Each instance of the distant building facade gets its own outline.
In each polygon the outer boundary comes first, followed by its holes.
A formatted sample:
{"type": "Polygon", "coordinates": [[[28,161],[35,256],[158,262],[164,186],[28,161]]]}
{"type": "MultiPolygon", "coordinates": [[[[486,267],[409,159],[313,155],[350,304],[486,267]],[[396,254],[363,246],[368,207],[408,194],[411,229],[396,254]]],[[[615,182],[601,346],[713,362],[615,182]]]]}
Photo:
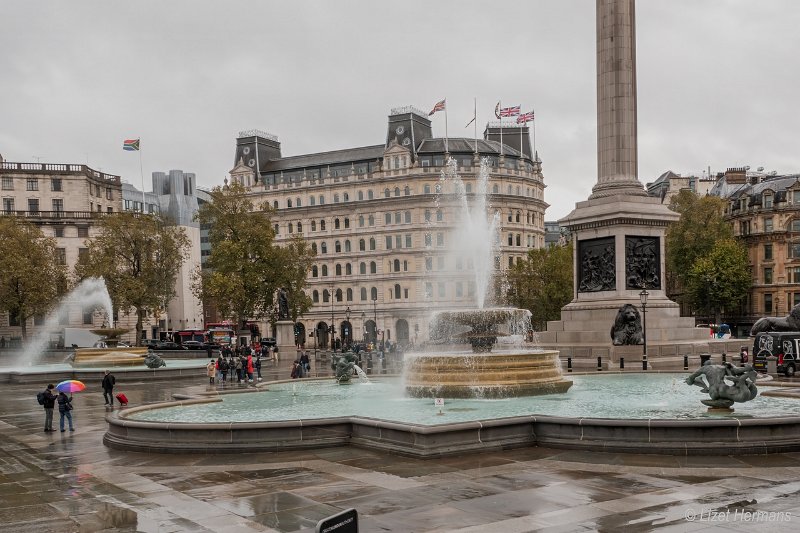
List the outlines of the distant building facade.
{"type": "MultiPolygon", "coordinates": [[[[434,137],[428,115],[412,107],[393,109],[389,116],[385,143],[330,152],[283,157],[277,137],[257,131],[241,132],[237,141],[231,179],[248,187],[254,203],[267,202],[276,209],[272,221],[279,242],[301,234],[318,253],[308,277],[307,292],[314,305],[296,324],[298,342],[323,348],[331,344],[333,334],[338,342],[385,341],[404,344],[428,339],[428,314],[432,308],[456,308],[474,305],[476,295],[471,258],[457,256],[452,236],[460,204],[447,183],[439,181],[448,157],[455,159],[469,199],[474,198],[480,162],[485,157],[490,167],[489,216],[499,215],[499,226],[493,266],[501,281],[504,270],[524,257],[529,249],[545,247],[544,182],[539,157],[531,152],[527,127],[503,125],[503,144],[499,143],[501,124],[488,124],[482,139],[434,137]]],[[[498,283],[488,300],[502,300],[502,283],[498,283]]]]}

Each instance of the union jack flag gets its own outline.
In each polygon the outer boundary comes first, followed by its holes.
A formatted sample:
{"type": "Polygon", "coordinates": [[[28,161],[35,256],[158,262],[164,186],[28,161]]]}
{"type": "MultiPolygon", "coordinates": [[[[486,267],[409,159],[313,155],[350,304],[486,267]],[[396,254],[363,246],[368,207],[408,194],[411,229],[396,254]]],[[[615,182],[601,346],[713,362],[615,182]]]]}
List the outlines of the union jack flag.
{"type": "Polygon", "coordinates": [[[532,110],[531,112],[525,113],[519,115],[516,121],[517,124],[523,124],[534,120],[534,113],[532,110]]]}
{"type": "Polygon", "coordinates": [[[499,117],[506,117],[517,116],[520,114],[520,110],[521,106],[513,106],[499,109],[499,117]]]}
{"type": "Polygon", "coordinates": [[[432,110],[430,111],[429,116],[430,116],[439,111],[445,110],[445,105],[446,99],[444,99],[436,103],[432,110]]]}

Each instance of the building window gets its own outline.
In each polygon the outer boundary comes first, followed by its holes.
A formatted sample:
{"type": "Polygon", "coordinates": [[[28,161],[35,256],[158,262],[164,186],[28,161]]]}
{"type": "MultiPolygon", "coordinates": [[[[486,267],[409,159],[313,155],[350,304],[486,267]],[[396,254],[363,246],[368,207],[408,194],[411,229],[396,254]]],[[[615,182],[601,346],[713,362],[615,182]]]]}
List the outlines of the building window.
{"type": "Polygon", "coordinates": [[[456,297],[459,298],[463,297],[463,283],[459,281],[460,282],[456,282],[456,297]]]}
{"type": "Polygon", "coordinates": [[[763,201],[764,205],[762,206],[766,209],[774,207],[773,206],[773,195],[769,194],[765,194],[763,197],[763,201]]]}
{"type": "Polygon", "coordinates": [[[83,324],[88,325],[94,324],[93,323],[94,308],[84,308],[82,312],[82,316],[83,324]]]}
{"type": "Polygon", "coordinates": [[[28,199],[28,211],[32,213],[38,213],[39,211],[39,200],[37,199],[28,199]]]}
{"type": "Polygon", "coordinates": [[[275,234],[278,235],[279,233],[279,225],[275,223],[273,229],[275,234]]]}
{"type": "Polygon", "coordinates": [[[319,292],[316,290],[314,290],[312,294],[312,301],[315,303],[319,303],[319,292]]]}
{"type": "Polygon", "coordinates": [[[773,231],[773,219],[770,217],[764,219],[764,231],[768,233],[773,231]]]}
{"type": "Polygon", "coordinates": [[[393,249],[392,248],[392,236],[385,236],[386,249],[389,250],[393,249]]]}
{"type": "Polygon", "coordinates": [[[113,200],[113,190],[109,188],[107,188],[106,191],[106,199],[109,200],[113,200]]]}
{"type": "Polygon", "coordinates": [[[395,259],[393,262],[394,272],[399,272],[400,270],[400,263],[399,259],[395,259]]]}
{"type": "Polygon", "coordinates": [[[446,287],[444,283],[440,282],[438,284],[438,296],[443,299],[446,295],[446,287]]]}
{"type": "Polygon", "coordinates": [[[793,203],[796,204],[800,204],[800,190],[794,190],[796,191],[792,191],[793,203]]]}
{"type": "Polygon", "coordinates": [[[311,197],[310,195],[309,202],[310,206],[315,206],[316,204],[316,198],[312,195],[311,197]]]}
{"type": "Polygon", "coordinates": [[[800,219],[796,219],[798,220],[792,220],[791,225],[791,231],[794,232],[800,232],[800,219]]]}
{"type": "Polygon", "coordinates": [[[2,190],[14,190],[14,185],[13,178],[11,177],[3,177],[2,180],[2,190]]]}
{"type": "Polygon", "coordinates": [[[359,251],[366,251],[366,242],[364,239],[360,239],[359,242],[359,251]]]}
{"type": "Polygon", "coordinates": [[[391,213],[387,213],[389,212],[385,213],[385,224],[387,225],[391,224],[392,216],[391,218],[391,213]]]}
{"type": "Polygon", "coordinates": [[[789,244],[789,257],[795,259],[796,259],[800,258],[800,242],[794,242],[789,244]]]}
{"type": "Polygon", "coordinates": [[[440,208],[436,213],[436,218],[437,222],[442,222],[443,220],[443,212],[440,208]]]}
{"type": "Polygon", "coordinates": [[[325,220],[320,220],[320,230],[325,232],[326,228],[325,220]]]}
{"type": "Polygon", "coordinates": [[[442,271],[440,270],[444,270],[445,266],[445,258],[444,256],[440,256],[438,257],[437,258],[437,270],[442,271]]]}
{"type": "Polygon", "coordinates": [[[410,196],[411,192],[410,193],[410,188],[409,186],[405,186],[404,191],[404,195],[406,196],[410,196]]]}
{"type": "Polygon", "coordinates": [[[288,232],[289,234],[293,233],[293,223],[289,222],[291,223],[288,223],[288,232]]]}
{"type": "Polygon", "coordinates": [[[326,303],[330,301],[330,295],[327,289],[324,289],[322,295],[323,293],[323,303],[326,303]]]}
{"type": "Polygon", "coordinates": [[[57,264],[62,265],[66,265],[66,249],[64,248],[56,248],[56,260],[57,264]]]}
{"type": "Polygon", "coordinates": [[[297,224],[297,233],[302,233],[303,229],[302,228],[302,223],[298,221],[297,224]]]}
{"type": "Polygon", "coordinates": [[[298,196],[295,201],[296,207],[302,207],[301,200],[298,196]]]}
{"type": "Polygon", "coordinates": [[[769,261],[773,259],[773,245],[771,244],[765,244],[764,247],[764,260],[765,260],[769,261]]]}
{"type": "Polygon", "coordinates": [[[328,269],[327,265],[322,265],[321,274],[322,272],[322,277],[327,277],[328,275],[328,269]]]}
{"type": "Polygon", "coordinates": [[[431,193],[431,189],[429,184],[425,184],[424,187],[424,194],[429,194],[431,193]]]}
{"type": "Polygon", "coordinates": [[[344,218],[344,228],[349,230],[350,226],[349,218],[344,218]]]}
{"type": "Polygon", "coordinates": [[[326,254],[327,252],[327,246],[326,242],[322,242],[320,247],[321,253],[322,254],[326,254]]]}
{"type": "Polygon", "coordinates": [[[14,211],[14,199],[12,198],[3,198],[3,211],[8,214],[13,213],[14,211]]]}
{"type": "Polygon", "coordinates": [[[426,282],[425,285],[425,299],[429,299],[433,297],[433,286],[431,282],[426,282]]]}
{"type": "Polygon", "coordinates": [[[789,283],[800,284],[800,267],[791,267],[788,269],[788,273],[789,283]]]}
{"type": "Polygon", "coordinates": [[[63,199],[52,199],[51,203],[52,207],[52,211],[59,212],[63,212],[64,208],[63,203],[63,199]]]}
{"type": "Polygon", "coordinates": [[[371,227],[375,225],[375,222],[374,215],[369,215],[368,220],[368,225],[371,227]]]}
{"type": "Polygon", "coordinates": [[[401,288],[399,284],[395,284],[394,289],[394,298],[396,299],[400,299],[401,297],[401,288]]]}
{"type": "Polygon", "coordinates": [[[358,219],[359,228],[360,227],[364,227],[364,224],[365,220],[363,216],[364,215],[360,215],[358,219]]]}
{"type": "Polygon", "coordinates": [[[360,297],[361,301],[366,301],[367,297],[367,289],[364,287],[363,286],[360,290],[360,297]]]}
{"type": "Polygon", "coordinates": [[[370,295],[371,297],[370,299],[374,301],[377,300],[378,294],[377,288],[376,287],[372,287],[370,291],[370,295]]]}
{"type": "Polygon", "coordinates": [[[291,208],[292,206],[292,201],[291,199],[287,199],[287,208],[291,208]]]}
{"type": "Polygon", "coordinates": [[[60,178],[51,178],[51,191],[57,192],[61,192],[62,190],[62,179],[60,178]]]}
{"type": "Polygon", "coordinates": [[[375,238],[370,238],[369,243],[369,250],[371,251],[375,251],[376,249],[376,242],[375,238]]]}
{"type": "Polygon", "coordinates": [[[430,233],[426,233],[424,237],[424,242],[426,247],[428,247],[432,246],[432,236],[430,233]]]}
{"type": "Polygon", "coordinates": [[[389,198],[390,196],[390,192],[389,188],[385,188],[384,193],[384,198],[389,198]]]}
{"type": "Polygon", "coordinates": [[[336,276],[340,276],[342,275],[342,271],[341,264],[338,264],[338,262],[335,266],[335,274],[336,276]]]}
{"type": "Polygon", "coordinates": [[[771,314],[773,311],[773,295],[770,293],[766,293],[768,294],[764,294],[764,313],[767,314],[771,314]]]}
{"type": "Polygon", "coordinates": [[[359,272],[361,275],[365,275],[366,273],[366,264],[365,262],[361,262],[359,266],[359,272]]]}
{"type": "Polygon", "coordinates": [[[773,268],[769,267],[765,267],[764,270],[764,283],[767,284],[772,284],[773,282],[773,268]]]}
{"type": "Polygon", "coordinates": [[[406,234],[405,237],[405,247],[407,248],[411,248],[412,246],[412,235],[410,234],[406,234]]]}
{"type": "Polygon", "coordinates": [[[54,228],[54,237],[60,238],[64,237],[64,228],[61,226],[57,226],[55,227],[54,228]]]}
{"type": "Polygon", "coordinates": [[[319,205],[323,205],[325,204],[325,200],[324,195],[319,195],[319,205]]]}
{"type": "Polygon", "coordinates": [[[425,260],[425,270],[429,272],[432,271],[433,267],[433,258],[431,257],[426,257],[425,260]]]}
{"type": "Polygon", "coordinates": [[[311,245],[311,249],[314,255],[316,255],[318,252],[317,245],[316,243],[312,243],[311,245]]]}
{"type": "Polygon", "coordinates": [[[347,263],[345,267],[345,274],[348,275],[352,275],[352,265],[349,263],[347,263]]]}
{"type": "Polygon", "coordinates": [[[348,288],[346,291],[346,300],[349,302],[353,301],[353,292],[352,288],[348,288]]]}
{"type": "Polygon", "coordinates": [[[368,200],[373,200],[374,198],[374,194],[372,190],[368,190],[367,192],[367,196],[368,200]]]}
{"type": "Polygon", "coordinates": [[[317,276],[318,278],[319,271],[317,266],[313,264],[312,269],[312,277],[316,278],[317,276]]]}
{"type": "Polygon", "coordinates": [[[377,272],[377,263],[373,261],[374,262],[370,262],[370,273],[372,274],[376,274],[377,272]]]}
{"type": "Polygon", "coordinates": [[[38,191],[38,179],[36,178],[27,178],[26,183],[26,190],[29,191],[38,191]]]}
{"type": "Polygon", "coordinates": [[[341,253],[342,251],[342,249],[341,242],[337,240],[336,242],[335,240],[335,245],[334,245],[336,254],[337,253],[341,253]]]}
{"type": "Polygon", "coordinates": [[[402,216],[401,212],[395,212],[394,216],[394,220],[396,224],[398,224],[402,222],[402,216]]]}
{"type": "Polygon", "coordinates": [[[333,202],[335,203],[339,203],[340,199],[339,194],[337,193],[335,193],[333,198],[333,202]]]}

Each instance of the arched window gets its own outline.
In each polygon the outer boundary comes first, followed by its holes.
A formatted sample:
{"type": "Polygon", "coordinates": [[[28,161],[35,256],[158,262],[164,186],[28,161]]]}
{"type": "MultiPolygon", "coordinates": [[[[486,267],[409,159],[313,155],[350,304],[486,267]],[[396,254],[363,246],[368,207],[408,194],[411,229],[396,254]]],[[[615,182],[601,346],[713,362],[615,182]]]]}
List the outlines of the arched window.
{"type": "Polygon", "coordinates": [[[358,196],[357,196],[359,201],[362,201],[364,198],[363,191],[358,190],[360,191],[358,191],[358,196]]]}
{"type": "Polygon", "coordinates": [[[337,302],[341,302],[343,297],[343,293],[341,289],[337,289],[335,293],[337,302]]]}
{"type": "Polygon", "coordinates": [[[407,272],[408,270],[408,262],[409,261],[405,260],[403,262],[403,270],[407,272]]]}
{"type": "Polygon", "coordinates": [[[394,220],[396,224],[397,224],[401,223],[402,219],[402,217],[401,212],[397,211],[399,212],[395,212],[394,216],[394,220]]]}
{"type": "Polygon", "coordinates": [[[393,263],[394,271],[395,272],[399,272],[400,270],[400,263],[399,259],[395,259],[393,263]]]}
{"type": "Polygon", "coordinates": [[[346,192],[344,192],[343,195],[343,201],[345,202],[349,202],[349,194],[346,192]]]}
{"type": "Polygon", "coordinates": [[[292,201],[291,199],[287,199],[287,208],[291,208],[292,206],[292,201]]]}
{"type": "Polygon", "coordinates": [[[431,211],[426,209],[424,214],[425,222],[430,222],[431,220],[431,211]]]}
{"type": "Polygon", "coordinates": [[[429,184],[425,184],[424,187],[424,194],[429,194],[431,193],[431,189],[429,184]]]}
{"type": "Polygon", "coordinates": [[[337,240],[335,243],[334,248],[336,253],[341,253],[342,249],[341,246],[341,242],[337,240]]]}
{"type": "Polygon", "coordinates": [[[328,269],[327,265],[322,265],[322,270],[321,268],[322,276],[323,277],[327,277],[328,275],[328,269]]]}
{"type": "Polygon", "coordinates": [[[274,209],[278,209],[279,207],[278,201],[276,199],[273,203],[273,207],[274,209]]]}
{"type": "Polygon", "coordinates": [[[516,236],[516,246],[521,246],[521,236],[522,235],[518,234],[516,236]]]}
{"type": "Polygon", "coordinates": [[[516,187],[516,195],[519,196],[521,195],[521,188],[518,184],[516,187]]]}
{"type": "Polygon", "coordinates": [[[374,194],[372,190],[368,190],[367,196],[369,201],[374,199],[374,194]]]}
{"type": "Polygon", "coordinates": [[[358,221],[359,227],[364,227],[364,220],[365,220],[363,215],[359,215],[358,221]]]}
{"type": "Polygon", "coordinates": [[[405,186],[404,190],[404,194],[405,196],[409,196],[411,195],[410,188],[409,186],[405,186]]]}
{"type": "Polygon", "coordinates": [[[366,251],[366,243],[364,239],[360,239],[359,242],[359,251],[366,251]]]}
{"type": "Polygon", "coordinates": [[[353,292],[352,288],[348,288],[346,291],[346,300],[349,302],[353,301],[353,292]]]}
{"type": "Polygon", "coordinates": [[[340,219],[336,218],[335,220],[334,218],[334,229],[340,229],[340,219]]]}
{"type": "Polygon", "coordinates": [[[394,169],[398,169],[400,165],[399,162],[399,158],[398,156],[394,156],[393,161],[393,167],[394,169]]]}
{"type": "Polygon", "coordinates": [[[375,238],[370,238],[369,245],[370,252],[376,250],[376,242],[375,238]]]}
{"type": "Polygon", "coordinates": [[[360,274],[365,275],[366,273],[366,264],[365,262],[361,262],[359,266],[359,270],[360,274]]]}
{"type": "Polygon", "coordinates": [[[313,220],[311,222],[311,232],[316,231],[316,222],[317,221],[313,220]]]}
{"type": "Polygon", "coordinates": [[[467,183],[465,186],[465,192],[468,194],[472,192],[472,187],[471,183],[467,183]]]}
{"type": "Polygon", "coordinates": [[[324,195],[319,195],[319,205],[323,205],[325,204],[324,195]]]}
{"type": "Polygon", "coordinates": [[[322,295],[323,293],[323,302],[326,303],[330,301],[330,295],[327,289],[324,289],[322,295]]]}
{"type": "Polygon", "coordinates": [[[320,220],[320,229],[321,231],[325,231],[326,227],[325,220],[323,219],[324,220],[320,220]]]}
{"type": "Polygon", "coordinates": [[[352,265],[349,263],[347,263],[345,267],[345,274],[348,275],[352,275],[352,265]]]}
{"type": "Polygon", "coordinates": [[[297,222],[297,231],[298,233],[302,233],[303,229],[302,228],[302,224],[301,222],[297,222]]]}
{"type": "Polygon", "coordinates": [[[374,215],[369,215],[368,221],[368,225],[370,226],[374,226],[375,224],[375,222],[374,215]]]}
{"type": "Polygon", "coordinates": [[[300,197],[296,198],[295,203],[296,207],[300,207],[302,206],[301,201],[300,197]]]}
{"type": "Polygon", "coordinates": [[[404,222],[407,223],[411,223],[411,213],[410,211],[406,211],[405,213],[404,211],[404,222]]]}
{"type": "Polygon", "coordinates": [[[401,288],[399,284],[395,284],[394,289],[394,298],[396,299],[400,299],[401,297],[401,288]]]}
{"type": "Polygon", "coordinates": [[[494,184],[492,188],[492,193],[495,194],[499,194],[499,186],[496,184],[494,184]]]}
{"type": "Polygon", "coordinates": [[[377,266],[376,262],[372,261],[374,262],[370,262],[370,273],[372,274],[376,274],[377,272],[377,266]]]}
{"type": "Polygon", "coordinates": [[[370,299],[373,300],[377,300],[378,294],[377,288],[376,287],[372,287],[370,291],[371,297],[370,299]]]}
{"type": "Polygon", "coordinates": [[[508,245],[511,246],[513,245],[513,234],[509,233],[508,236],[508,245]]]}
{"type": "Polygon", "coordinates": [[[366,301],[367,297],[367,289],[364,287],[363,286],[360,290],[360,298],[362,301],[366,301]]]}
{"type": "Polygon", "coordinates": [[[519,223],[521,219],[521,215],[519,211],[516,212],[515,220],[518,224],[519,223]]]}
{"type": "Polygon", "coordinates": [[[384,196],[385,198],[389,198],[390,196],[390,192],[389,188],[385,188],[384,192],[384,196]]]}
{"type": "Polygon", "coordinates": [[[315,206],[316,204],[316,200],[314,196],[313,195],[309,197],[309,202],[311,206],[315,206]]]}
{"type": "Polygon", "coordinates": [[[391,224],[391,213],[387,213],[389,212],[385,213],[385,224],[387,225],[391,224]]]}
{"type": "Polygon", "coordinates": [[[350,227],[350,223],[349,218],[344,218],[344,227],[345,229],[349,229],[350,227]]]}
{"type": "Polygon", "coordinates": [[[510,210],[507,218],[508,222],[513,222],[513,214],[510,210]]]}
{"type": "Polygon", "coordinates": [[[530,224],[531,220],[531,216],[530,212],[527,212],[527,215],[526,220],[527,224],[530,224]]]}
{"type": "Polygon", "coordinates": [[[437,222],[439,222],[443,221],[443,211],[440,209],[438,209],[436,213],[436,218],[437,222]]]}
{"type": "Polygon", "coordinates": [[[276,235],[279,234],[279,226],[278,224],[274,224],[273,228],[274,232],[276,235]]]}
{"type": "Polygon", "coordinates": [[[341,276],[342,274],[342,270],[341,265],[337,263],[335,266],[335,275],[337,276],[341,276]]]}
{"type": "Polygon", "coordinates": [[[442,187],[441,183],[436,183],[435,188],[436,195],[437,194],[441,194],[442,192],[442,187]]]}
{"type": "Polygon", "coordinates": [[[313,265],[312,268],[312,277],[318,277],[318,267],[315,265],[313,265]]]}
{"type": "Polygon", "coordinates": [[[318,251],[317,249],[317,245],[316,243],[312,243],[311,245],[311,249],[314,254],[316,255],[318,251]]]}
{"type": "Polygon", "coordinates": [[[334,193],[334,195],[333,199],[334,203],[339,203],[339,200],[340,198],[338,193],[334,193]]]}
{"type": "Polygon", "coordinates": [[[399,187],[395,187],[394,191],[394,195],[395,197],[399,197],[400,195],[400,191],[399,187]]]}
{"type": "Polygon", "coordinates": [[[326,254],[327,252],[327,246],[326,242],[322,242],[321,245],[321,252],[322,254],[326,254]]]}
{"type": "Polygon", "coordinates": [[[319,292],[316,290],[314,290],[312,294],[312,300],[314,303],[318,303],[319,301],[319,292]]]}
{"type": "Polygon", "coordinates": [[[348,240],[346,240],[344,244],[344,251],[347,252],[351,252],[351,242],[348,240]]]}

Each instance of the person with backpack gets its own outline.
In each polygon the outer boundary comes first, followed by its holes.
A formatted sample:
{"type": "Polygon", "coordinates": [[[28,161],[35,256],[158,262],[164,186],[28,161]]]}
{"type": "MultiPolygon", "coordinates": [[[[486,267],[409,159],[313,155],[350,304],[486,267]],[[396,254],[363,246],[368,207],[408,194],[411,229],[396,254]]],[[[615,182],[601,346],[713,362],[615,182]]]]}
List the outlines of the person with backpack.
{"type": "Polygon", "coordinates": [[[260,352],[257,356],[254,364],[257,375],[257,379],[258,381],[262,381],[262,377],[261,372],[262,366],[261,355],[260,352]]]}
{"type": "Polygon", "coordinates": [[[54,384],[48,384],[46,390],[37,394],[37,399],[41,405],[43,405],[45,412],[45,421],[44,432],[51,432],[55,431],[52,427],[53,412],[57,396],[53,394],[54,384]]]}
{"type": "Polygon", "coordinates": [[[113,388],[115,384],[115,377],[111,374],[109,370],[105,370],[103,379],[101,384],[103,389],[103,394],[105,402],[105,405],[109,405],[113,407],[114,398],[113,393],[113,388]]]}
{"type": "Polygon", "coordinates": [[[69,430],[74,432],[74,429],[71,412],[73,408],[72,403],[72,397],[67,397],[63,391],[60,391],[57,398],[60,416],[60,431],[65,433],[64,423],[65,417],[69,423],[69,430]]]}
{"type": "Polygon", "coordinates": [[[225,382],[226,380],[228,367],[227,369],[227,363],[225,359],[220,355],[217,360],[217,369],[219,373],[221,382],[225,382]]]}
{"type": "Polygon", "coordinates": [[[236,358],[235,356],[235,367],[237,378],[237,383],[241,383],[241,382],[243,378],[243,372],[244,366],[242,360],[242,358],[237,356],[236,358]]]}

